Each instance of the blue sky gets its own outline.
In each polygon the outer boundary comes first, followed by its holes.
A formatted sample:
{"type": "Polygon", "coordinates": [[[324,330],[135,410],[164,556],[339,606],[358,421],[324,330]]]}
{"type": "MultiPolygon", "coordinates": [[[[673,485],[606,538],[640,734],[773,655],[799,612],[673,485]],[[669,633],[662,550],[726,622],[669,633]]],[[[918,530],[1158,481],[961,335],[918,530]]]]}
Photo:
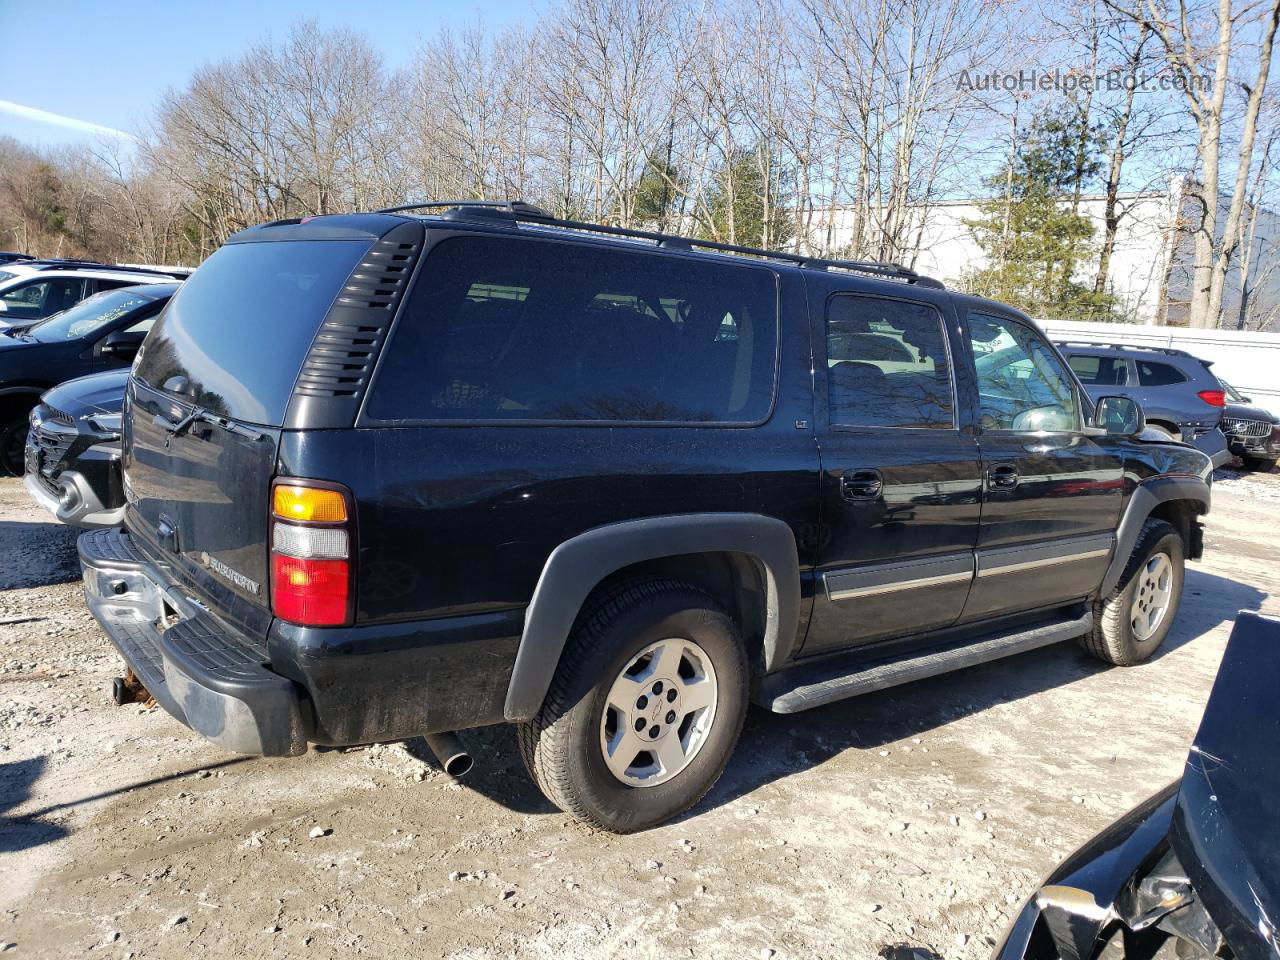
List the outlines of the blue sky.
{"type": "Polygon", "coordinates": [[[408,61],[422,36],[431,36],[444,26],[462,27],[478,20],[491,27],[533,20],[535,0],[491,0],[477,5],[439,0],[383,0],[377,3],[329,0],[171,0],[161,3],[154,0],[0,0],[0,133],[33,145],[52,146],[99,139],[94,130],[31,115],[32,109],[87,124],[128,131],[145,122],[165,89],[183,86],[198,65],[234,56],[265,36],[283,37],[294,22],[313,18],[323,27],[345,27],[362,30],[392,69],[408,61]]]}

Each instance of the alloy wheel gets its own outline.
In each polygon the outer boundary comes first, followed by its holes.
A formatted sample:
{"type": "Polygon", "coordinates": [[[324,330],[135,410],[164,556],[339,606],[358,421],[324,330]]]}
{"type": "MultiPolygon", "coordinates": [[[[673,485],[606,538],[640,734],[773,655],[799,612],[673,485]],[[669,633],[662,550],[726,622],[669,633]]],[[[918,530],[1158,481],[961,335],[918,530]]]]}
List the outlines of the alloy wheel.
{"type": "Polygon", "coordinates": [[[704,745],[714,724],[718,699],[716,673],[708,655],[698,644],[688,639],[671,638],[655,642],[633,657],[611,685],[602,718],[600,745],[607,768],[620,781],[634,787],[650,787],[668,781],[687,767],[704,745]]]}
{"type": "Polygon", "coordinates": [[[1135,640],[1142,642],[1154,635],[1168,614],[1173,590],[1173,565],[1166,553],[1156,553],[1146,561],[1139,573],[1131,610],[1130,621],[1135,640]]]}

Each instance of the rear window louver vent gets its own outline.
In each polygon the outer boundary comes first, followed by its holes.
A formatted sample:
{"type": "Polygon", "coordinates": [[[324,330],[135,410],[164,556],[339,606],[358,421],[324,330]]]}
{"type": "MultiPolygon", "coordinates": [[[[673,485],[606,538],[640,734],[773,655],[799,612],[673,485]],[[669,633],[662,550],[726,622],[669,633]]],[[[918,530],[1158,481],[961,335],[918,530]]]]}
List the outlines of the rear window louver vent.
{"type": "Polygon", "coordinates": [[[348,279],[315,339],[301,370],[295,390],[296,394],[310,397],[355,398],[363,393],[391,321],[412,275],[420,247],[420,243],[407,243],[385,236],[373,246],[348,279]]]}

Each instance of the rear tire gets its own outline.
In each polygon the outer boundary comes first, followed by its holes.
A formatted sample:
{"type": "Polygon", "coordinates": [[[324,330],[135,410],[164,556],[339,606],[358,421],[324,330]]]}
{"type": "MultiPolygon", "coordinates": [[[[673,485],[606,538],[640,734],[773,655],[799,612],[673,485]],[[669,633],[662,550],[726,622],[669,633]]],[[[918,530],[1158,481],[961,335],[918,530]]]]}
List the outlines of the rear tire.
{"type": "Polygon", "coordinates": [[[1275,459],[1254,457],[1250,456],[1242,456],[1241,458],[1246,469],[1250,471],[1263,472],[1271,472],[1275,468],[1278,461],[1275,459]]]}
{"type": "Polygon", "coordinates": [[[541,710],[532,721],[517,726],[517,738],[523,759],[537,785],[556,806],[587,824],[619,834],[643,830],[673,818],[697,803],[721,776],[740,734],[748,704],[748,664],[736,624],[711,596],[686,584],[666,579],[629,583],[602,595],[584,612],[569,639],[541,710]]]}
{"type": "Polygon", "coordinates": [[[1134,665],[1149,659],[1166,637],[1176,616],[1182,592],[1184,575],[1184,542],[1172,525],[1160,519],[1148,519],[1143,527],[1119,582],[1107,597],[1097,597],[1093,604],[1094,625],[1090,633],[1080,639],[1084,648],[1098,659],[1117,665],[1134,665]]]}

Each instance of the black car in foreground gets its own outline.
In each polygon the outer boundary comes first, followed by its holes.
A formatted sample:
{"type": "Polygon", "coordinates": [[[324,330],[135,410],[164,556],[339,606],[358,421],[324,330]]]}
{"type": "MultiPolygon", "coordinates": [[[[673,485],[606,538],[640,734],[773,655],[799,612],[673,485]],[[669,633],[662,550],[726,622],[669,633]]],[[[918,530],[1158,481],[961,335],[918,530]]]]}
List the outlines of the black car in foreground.
{"type": "Polygon", "coordinates": [[[154,321],[180,284],[176,282],[124,287],[96,294],[61,312],[33,324],[12,326],[0,331],[0,474],[21,475],[24,469],[24,449],[29,428],[29,415],[44,391],[56,384],[95,372],[128,367],[154,321]]]}
{"type": "Polygon", "coordinates": [[[1152,958],[1274,960],[1280,953],[1280,713],[1276,709],[1276,693],[1280,688],[1280,621],[1244,611],[1238,616],[1182,778],[1121,818],[1061,864],[1023,907],[995,955],[996,960],[1045,960],[1107,958],[1145,960],[1152,958]]]}
{"type": "Polygon", "coordinates": [[[1227,404],[1222,417],[1221,427],[1227,439],[1230,452],[1240,457],[1247,470],[1265,471],[1273,470],[1280,459],[1280,418],[1266,410],[1253,404],[1250,398],[1243,395],[1227,382],[1220,380],[1226,394],[1227,404]]]}
{"type": "Polygon", "coordinates": [[[1044,334],[1023,313],[885,263],[827,261],[561,220],[524,204],[456,204],[275,222],[237,233],[186,281],[147,338],[130,377],[123,420],[124,530],[89,531],[78,540],[88,605],[143,686],[173,715],[231,751],[296,756],[311,743],[342,746],[425,735],[451,764],[459,728],[512,722],[529,772],[551,800],[582,820],[618,832],[653,826],[694,805],[724,771],[751,701],[785,714],[1070,639],[1110,663],[1137,664],[1157,650],[1177,616],[1185,561],[1202,553],[1201,517],[1209,508],[1210,458],[1185,444],[1142,440],[1142,410],[1128,397],[1089,398],[1044,334]]]}
{"type": "Polygon", "coordinates": [[[121,412],[129,370],[120,369],[71,380],[46,392],[32,411],[26,449],[25,487],[31,497],[63,523],[85,527],[114,527],[123,522],[124,500],[119,461],[121,412]]]}

